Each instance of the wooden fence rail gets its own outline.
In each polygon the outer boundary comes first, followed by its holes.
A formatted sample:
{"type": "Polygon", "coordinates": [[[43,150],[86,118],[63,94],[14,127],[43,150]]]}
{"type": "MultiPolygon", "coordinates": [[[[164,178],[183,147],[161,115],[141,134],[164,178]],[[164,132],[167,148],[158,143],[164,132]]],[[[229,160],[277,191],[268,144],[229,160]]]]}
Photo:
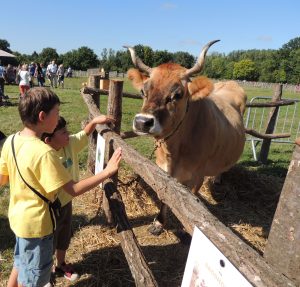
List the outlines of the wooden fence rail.
{"type": "MultiPolygon", "coordinates": [[[[188,233],[192,235],[195,226],[201,229],[204,233],[240,271],[249,281],[254,286],[296,286],[294,282],[287,278],[279,272],[274,270],[265,260],[265,259],[244,242],[228,228],[219,221],[216,217],[212,215],[200,200],[189,191],[186,187],[179,183],[174,179],[149,160],[141,155],[123,140],[120,136],[113,132],[105,125],[98,125],[96,129],[106,140],[111,142],[114,148],[121,147],[124,161],[131,166],[134,171],[141,176],[146,183],[154,190],[162,201],[169,206],[174,214],[180,221],[183,225],[188,233]]],[[[81,94],[88,107],[90,113],[94,118],[100,114],[99,110],[94,103],[90,94],[100,92],[85,87],[81,90],[81,94]]],[[[134,279],[136,274],[133,274],[134,279]]]]}

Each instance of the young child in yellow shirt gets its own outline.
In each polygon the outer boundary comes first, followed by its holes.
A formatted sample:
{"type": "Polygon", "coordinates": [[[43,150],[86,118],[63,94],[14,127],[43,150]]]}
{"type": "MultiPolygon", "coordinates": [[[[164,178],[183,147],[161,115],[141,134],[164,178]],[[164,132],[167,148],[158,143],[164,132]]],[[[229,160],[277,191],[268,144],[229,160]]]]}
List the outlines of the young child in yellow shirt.
{"type": "MultiPolygon", "coordinates": [[[[64,166],[72,176],[73,180],[78,181],[79,179],[79,169],[78,154],[88,143],[88,136],[94,131],[97,124],[104,124],[113,123],[115,120],[111,117],[103,115],[95,118],[87,124],[83,130],[70,136],[67,128],[67,124],[64,118],[60,117],[58,124],[52,134],[44,133],[42,136],[42,140],[56,150],[59,157],[64,166]]],[[[61,214],[57,222],[57,227],[54,236],[54,248],[56,251],[56,261],[55,274],[59,276],[64,276],[67,280],[74,281],[79,277],[71,265],[65,262],[66,252],[69,246],[72,233],[72,196],[62,190],[58,195],[61,205],[61,214]]]]}

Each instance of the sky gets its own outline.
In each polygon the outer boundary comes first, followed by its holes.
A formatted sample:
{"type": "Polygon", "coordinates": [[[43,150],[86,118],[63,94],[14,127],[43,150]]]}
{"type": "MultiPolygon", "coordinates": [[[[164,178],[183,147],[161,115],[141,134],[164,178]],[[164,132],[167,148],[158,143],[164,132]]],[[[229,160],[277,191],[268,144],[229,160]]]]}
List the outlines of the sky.
{"type": "Polygon", "coordinates": [[[10,50],[26,54],[40,53],[43,48],[49,47],[54,48],[61,54],[85,46],[89,47],[99,56],[104,48],[116,50],[123,50],[122,45],[129,45],[133,46],[139,44],[150,46],[154,50],[166,50],[170,52],[185,51],[197,57],[203,46],[211,40],[219,39],[222,40],[210,48],[210,52],[217,52],[227,54],[232,51],[254,49],[278,49],[293,38],[300,36],[300,0],[292,0],[172,0],[168,1],[150,0],[110,0],[104,1],[98,0],[32,0],[20,1],[1,1],[0,8],[0,39],[6,39],[10,44],[10,50]]]}

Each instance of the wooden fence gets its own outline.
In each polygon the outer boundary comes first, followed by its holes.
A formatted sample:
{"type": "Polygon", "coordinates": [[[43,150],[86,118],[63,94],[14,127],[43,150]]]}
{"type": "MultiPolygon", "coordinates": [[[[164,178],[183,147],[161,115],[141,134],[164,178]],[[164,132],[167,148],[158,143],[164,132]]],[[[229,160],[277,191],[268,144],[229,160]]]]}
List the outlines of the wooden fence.
{"type": "MultiPolygon", "coordinates": [[[[267,246],[267,258],[261,256],[210,213],[203,203],[186,188],[148,159],[142,156],[122,139],[131,132],[120,135],[119,129],[115,132],[105,125],[98,125],[96,129],[105,139],[108,146],[109,155],[118,147],[122,147],[123,159],[157,194],[161,201],[169,206],[173,213],[183,225],[191,236],[196,225],[221,251],[249,281],[254,286],[280,286],[284,287],[295,286],[300,283],[300,276],[299,272],[300,264],[299,248],[300,238],[299,201],[290,206],[289,212],[295,212],[283,221],[275,216],[275,221],[279,223],[271,229],[270,236],[274,238],[271,245],[267,246]],[[288,249],[288,256],[285,260],[284,269],[278,262],[288,249]],[[287,239],[281,249],[279,238],[287,239]],[[273,250],[273,245],[276,249],[276,255],[272,256],[273,250]],[[291,233],[285,236],[286,229],[291,233]],[[295,250],[294,255],[291,250],[295,250]]],[[[123,250],[133,276],[136,286],[158,286],[154,277],[138,244],[127,217],[122,199],[116,188],[117,177],[104,182],[107,205],[103,207],[108,218],[113,220],[118,232],[123,250]]],[[[108,112],[116,117],[119,122],[122,114],[121,107],[123,81],[111,80],[110,83],[108,103],[108,112]]],[[[88,107],[91,118],[100,115],[99,108],[94,101],[99,102],[101,90],[86,87],[81,90],[81,94],[88,107]]],[[[299,186],[290,184],[299,182],[300,166],[294,164],[286,179],[288,192],[296,192],[299,200],[300,195],[299,186]]],[[[292,160],[298,160],[300,152],[300,147],[296,147],[292,160]]],[[[281,199],[278,206],[287,205],[281,199]]],[[[283,211],[278,211],[278,217],[282,216],[283,211]]]]}

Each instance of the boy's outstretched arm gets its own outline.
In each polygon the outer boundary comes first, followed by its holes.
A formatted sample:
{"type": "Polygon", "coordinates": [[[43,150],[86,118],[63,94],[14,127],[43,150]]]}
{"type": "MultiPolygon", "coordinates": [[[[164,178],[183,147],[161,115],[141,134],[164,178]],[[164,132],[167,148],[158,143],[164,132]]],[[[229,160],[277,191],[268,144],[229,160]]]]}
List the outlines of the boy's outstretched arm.
{"type": "Polygon", "coordinates": [[[74,197],[82,194],[98,185],[106,179],[110,177],[117,172],[121,159],[122,155],[122,151],[119,147],[114,153],[108,163],[105,169],[101,172],[95,175],[77,182],[77,183],[73,181],[72,180],[63,186],[63,188],[66,192],[74,197]]]}
{"type": "Polygon", "coordinates": [[[0,186],[7,184],[9,181],[9,176],[8,175],[4,175],[0,174],[0,186]]]}
{"type": "Polygon", "coordinates": [[[115,121],[115,120],[112,116],[102,115],[97,117],[96,117],[91,120],[86,126],[84,129],[85,133],[89,136],[95,129],[97,124],[103,124],[114,123],[115,121]]]}

